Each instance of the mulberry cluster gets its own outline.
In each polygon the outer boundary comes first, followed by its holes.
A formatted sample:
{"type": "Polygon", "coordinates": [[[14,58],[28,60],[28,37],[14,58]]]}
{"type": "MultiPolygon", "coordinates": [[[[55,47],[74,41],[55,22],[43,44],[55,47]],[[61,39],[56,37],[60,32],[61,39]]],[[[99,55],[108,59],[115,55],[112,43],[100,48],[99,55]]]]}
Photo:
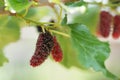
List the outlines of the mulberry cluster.
{"type": "Polygon", "coordinates": [[[56,37],[53,37],[47,30],[44,34],[43,32],[41,33],[40,34],[37,41],[36,45],[36,49],[35,52],[30,61],[30,65],[34,67],[35,67],[41,64],[46,60],[50,53],[51,51],[52,53],[53,59],[56,59],[54,60],[60,62],[62,59],[62,51],[59,44],[56,39],[56,37]]]}
{"type": "Polygon", "coordinates": [[[120,36],[120,15],[116,15],[113,20],[113,31],[112,35],[114,39],[118,39],[120,36]]]}
{"type": "Polygon", "coordinates": [[[98,33],[103,37],[105,38],[109,36],[110,32],[110,30],[113,30],[112,32],[112,36],[114,39],[118,39],[120,36],[120,15],[118,15],[112,16],[109,12],[103,11],[101,11],[100,16],[100,20],[98,29],[98,33]],[[112,27],[110,26],[113,25],[112,27]],[[113,29],[111,29],[111,28],[112,28],[113,29]]]}
{"type": "Polygon", "coordinates": [[[103,11],[101,11],[100,16],[99,29],[98,31],[100,35],[104,37],[108,37],[110,33],[110,29],[112,21],[112,16],[109,12],[103,11]]]}

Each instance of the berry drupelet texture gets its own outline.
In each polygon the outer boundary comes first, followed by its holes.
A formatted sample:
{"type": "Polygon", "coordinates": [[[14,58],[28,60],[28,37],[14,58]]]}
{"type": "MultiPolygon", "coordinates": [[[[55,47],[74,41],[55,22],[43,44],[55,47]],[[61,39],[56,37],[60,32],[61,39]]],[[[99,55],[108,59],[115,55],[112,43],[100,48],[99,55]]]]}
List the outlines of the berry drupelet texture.
{"type": "Polygon", "coordinates": [[[51,52],[53,45],[54,47],[53,37],[47,30],[44,34],[42,31],[42,34],[41,32],[39,36],[36,44],[36,48],[35,52],[30,61],[30,65],[34,67],[35,67],[41,64],[46,60],[50,53],[50,50],[51,52]]]}
{"type": "Polygon", "coordinates": [[[54,46],[52,50],[52,56],[55,61],[58,62],[62,61],[63,57],[62,49],[61,48],[55,36],[54,37],[54,46]]]}
{"type": "Polygon", "coordinates": [[[118,39],[120,36],[120,15],[116,15],[115,17],[114,15],[113,24],[113,31],[112,36],[114,39],[118,39]]]}
{"type": "Polygon", "coordinates": [[[111,27],[112,20],[112,16],[109,12],[103,11],[101,11],[100,16],[99,26],[99,30],[98,31],[101,36],[106,38],[107,37],[109,36],[111,27]]]}

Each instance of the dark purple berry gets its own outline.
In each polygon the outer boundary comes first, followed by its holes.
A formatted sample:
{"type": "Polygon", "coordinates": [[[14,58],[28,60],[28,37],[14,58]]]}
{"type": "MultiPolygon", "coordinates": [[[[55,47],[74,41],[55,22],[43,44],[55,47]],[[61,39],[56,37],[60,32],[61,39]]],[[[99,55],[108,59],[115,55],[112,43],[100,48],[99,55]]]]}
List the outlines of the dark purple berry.
{"type": "Polygon", "coordinates": [[[30,61],[30,65],[34,67],[35,67],[43,63],[47,58],[50,53],[50,52],[52,49],[54,45],[53,38],[53,37],[47,30],[44,34],[43,32],[41,33],[40,33],[36,44],[36,48],[35,52],[30,61]]]}

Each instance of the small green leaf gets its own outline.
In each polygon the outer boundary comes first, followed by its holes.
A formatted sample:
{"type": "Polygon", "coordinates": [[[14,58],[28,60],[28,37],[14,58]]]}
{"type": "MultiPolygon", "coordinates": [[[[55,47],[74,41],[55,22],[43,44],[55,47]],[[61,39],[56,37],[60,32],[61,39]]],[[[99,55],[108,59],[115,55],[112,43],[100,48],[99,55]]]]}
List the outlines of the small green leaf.
{"type": "Polygon", "coordinates": [[[79,62],[83,67],[87,68],[91,68],[91,67],[96,71],[102,71],[106,76],[111,77],[114,79],[117,77],[115,76],[107,70],[104,63],[105,61],[109,56],[110,51],[109,44],[106,42],[102,42],[98,40],[95,36],[93,36],[85,25],[77,24],[72,24],[70,25],[69,25],[71,29],[71,36],[73,44],[73,45],[78,52],[77,55],[78,60],[79,58],[79,62]]]}
{"type": "Polygon", "coordinates": [[[31,6],[31,5],[33,3],[28,0],[8,0],[9,3],[12,8],[17,12],[19,12],[25,9],[26,9],[31,6]]]}
{"type": "Polygon", "coordinates": [[[65,14],[65,16],[62,21],[61,24],[63,26],[65,26],[67,23],[67,14],[65,14]]]}
{"type": "Polygon", "coordinates": [[[8,62],[8,60],[4,55],[1,49],[0,50],[0,66],[4,66],[2,65],[6,62],[8,62]]]}
{"type": "Polygon", "coordinates": [[[67,6],[74,7],[80,7],[78,6],[86,5],[86,1],[85,3],[83,0],[79,0],[81,1],[71,2],[66,3],[67,6]]]}
{"type": "Polygon", "coordinates": [[[11,42],[13,42],[19,39],[20,35],[20,28],[18,23],[15,17],[9,16],[0,16],[0,49],[4,47],[6,45],[11,42]]]}

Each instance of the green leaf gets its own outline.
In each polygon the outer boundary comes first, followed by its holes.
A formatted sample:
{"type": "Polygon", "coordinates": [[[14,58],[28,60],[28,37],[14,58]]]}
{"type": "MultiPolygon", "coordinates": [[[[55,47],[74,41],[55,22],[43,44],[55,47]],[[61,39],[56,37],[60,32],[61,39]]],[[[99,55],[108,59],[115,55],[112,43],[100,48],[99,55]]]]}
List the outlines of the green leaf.
{"type": "Polygon", "coordinates": [[[71,29],[71,36],[73,44],[73,45],[78,52],[77,55],[78,60],[79,58],[79,62],[83,67],[87,68],[91,68],[91,67],[96,71],[102,71],[106,76],[111,77],[115,79],[117,77],[115,76],[107,70],[104,63],[105,61],[109,56],[110,51],[109,44],[106,42],[102,42],[98,40],[95,36],[93,36],[85,25],[77,24],[72,24],[70,25],[69,25],[71,29]]]}
{"type": "Polygon", "coordinates": [[[19,12],[25,9],[26,9],[32,5],[32,4],[33,3],[28,0],[7,0],[10,6],[17,12],[19,12]]]}
{"type": "Polygon", "coordinates": [[[71,40],[67,38],[63,37],[65,36],[56,35],[57,37],[58,42],[59,42],[63,52],[63,59],[61,63],[63,65],[68,68],[69,68],[73,66],[80,68],[82,68],[78,61],[77,55],[75,50],[72,48],[74,48],[71,43],[71,40]]]}
{"type": "Polygon", "coordinates": [[[109,0],[109,3],[115,4],[119,4],[120,2],[120,0],[109,0]]]}
{"type": "Polygon", "coordinates": [[[20,28],[18,23],[15,17],[9,16],[0,16],[0,49],[4,47],[6,45],[11,42],[13,42],[19,39],[20,35],[20,28]]]}
{"type": "Polygon", "coordinates": [[[92,7],[88,7],[85,13],[82,14],[78,13],[74,15],[73,14],[73,18],[72,23],[80,23],[84,24],[89,28],[92,33],[95,33],[96,32],[96,28],[98,24],[99,19],[99,15],[100,9],[98,6],[94,6],[92,7]]]}
{"type": "Polygon", "coordinates": [[[65,16],[62,21],[61,24],[63,26],[65,26],[67,23],[67,14],[65,14],[65,16]]]}
{"type": "Polygon", "coordinates": [[[27,15],[24,17],[29,18],[36,20],[39,20],[47,15],[49,15],[52,11],[52,9],[51,8],[46,6],[41,6],[43,7],[35,7],[29,8],[27,15]]]}
{"type": "Polygon", "coordinates": [[[4,4],[4,0],[0,0],[0,9],[3,8],[4,4]]]}
{"type": "Polygon", "coordinates": [[[20,29],[17,19],[15,17],[4,15],[6,16],[0,16],[0,66],[2,66],[4,62],[8,62],[7,58],[5,57],[2,51],[2,50],[8,43],[13,42],[19,39],[20,35],[20,29]]]}
{"type": "Polygon", "coordinates": [[[49,2],[59,4],[60,2],[60,0],[49,0],[49,2]]]}
{"type": "Polygon", "coordinates": [[[0,66],[4,66],[2,65],[6,62],[8,62],[8,60],[4,55],[1,49],[0,50],[0,66]]]}
{"type": "MultiPolygon", "coordinates": [[[[50,7],[46,6],[41,6],[43,7],[30,7],[28,10],[27,14],[25,14],[25,10],[22,11],[17,14],[21,15],[25,15],[23,16],[27,19],[33,20],[38,22],[38,21],[44,17],[49,15],[49,17],[52,11],[53,13],[53,11],[50,7]]],[[[25,23],[25,20],[20,18],[17,18],[18,22],[19,22],[21,27],[25,27],[25,24],[28,22],[26,21],[25,23]]],[[[30,25],[33,25],[35,26],[35,24],[31,24],[30,22],[30,25]]],[[[29,24],[29,22],[27,23],[29,24]]],[[[28,26],[29,26],[29,25],[28,25],[28,26]]]]}
{"type": "Polygon", "coordinates": [[[87,3],[82,0],[74,2],[70,2],[66,3],[67,6],[72,7],[78,7],[83,5],[87,5],[85,4],[87,3]]]}

